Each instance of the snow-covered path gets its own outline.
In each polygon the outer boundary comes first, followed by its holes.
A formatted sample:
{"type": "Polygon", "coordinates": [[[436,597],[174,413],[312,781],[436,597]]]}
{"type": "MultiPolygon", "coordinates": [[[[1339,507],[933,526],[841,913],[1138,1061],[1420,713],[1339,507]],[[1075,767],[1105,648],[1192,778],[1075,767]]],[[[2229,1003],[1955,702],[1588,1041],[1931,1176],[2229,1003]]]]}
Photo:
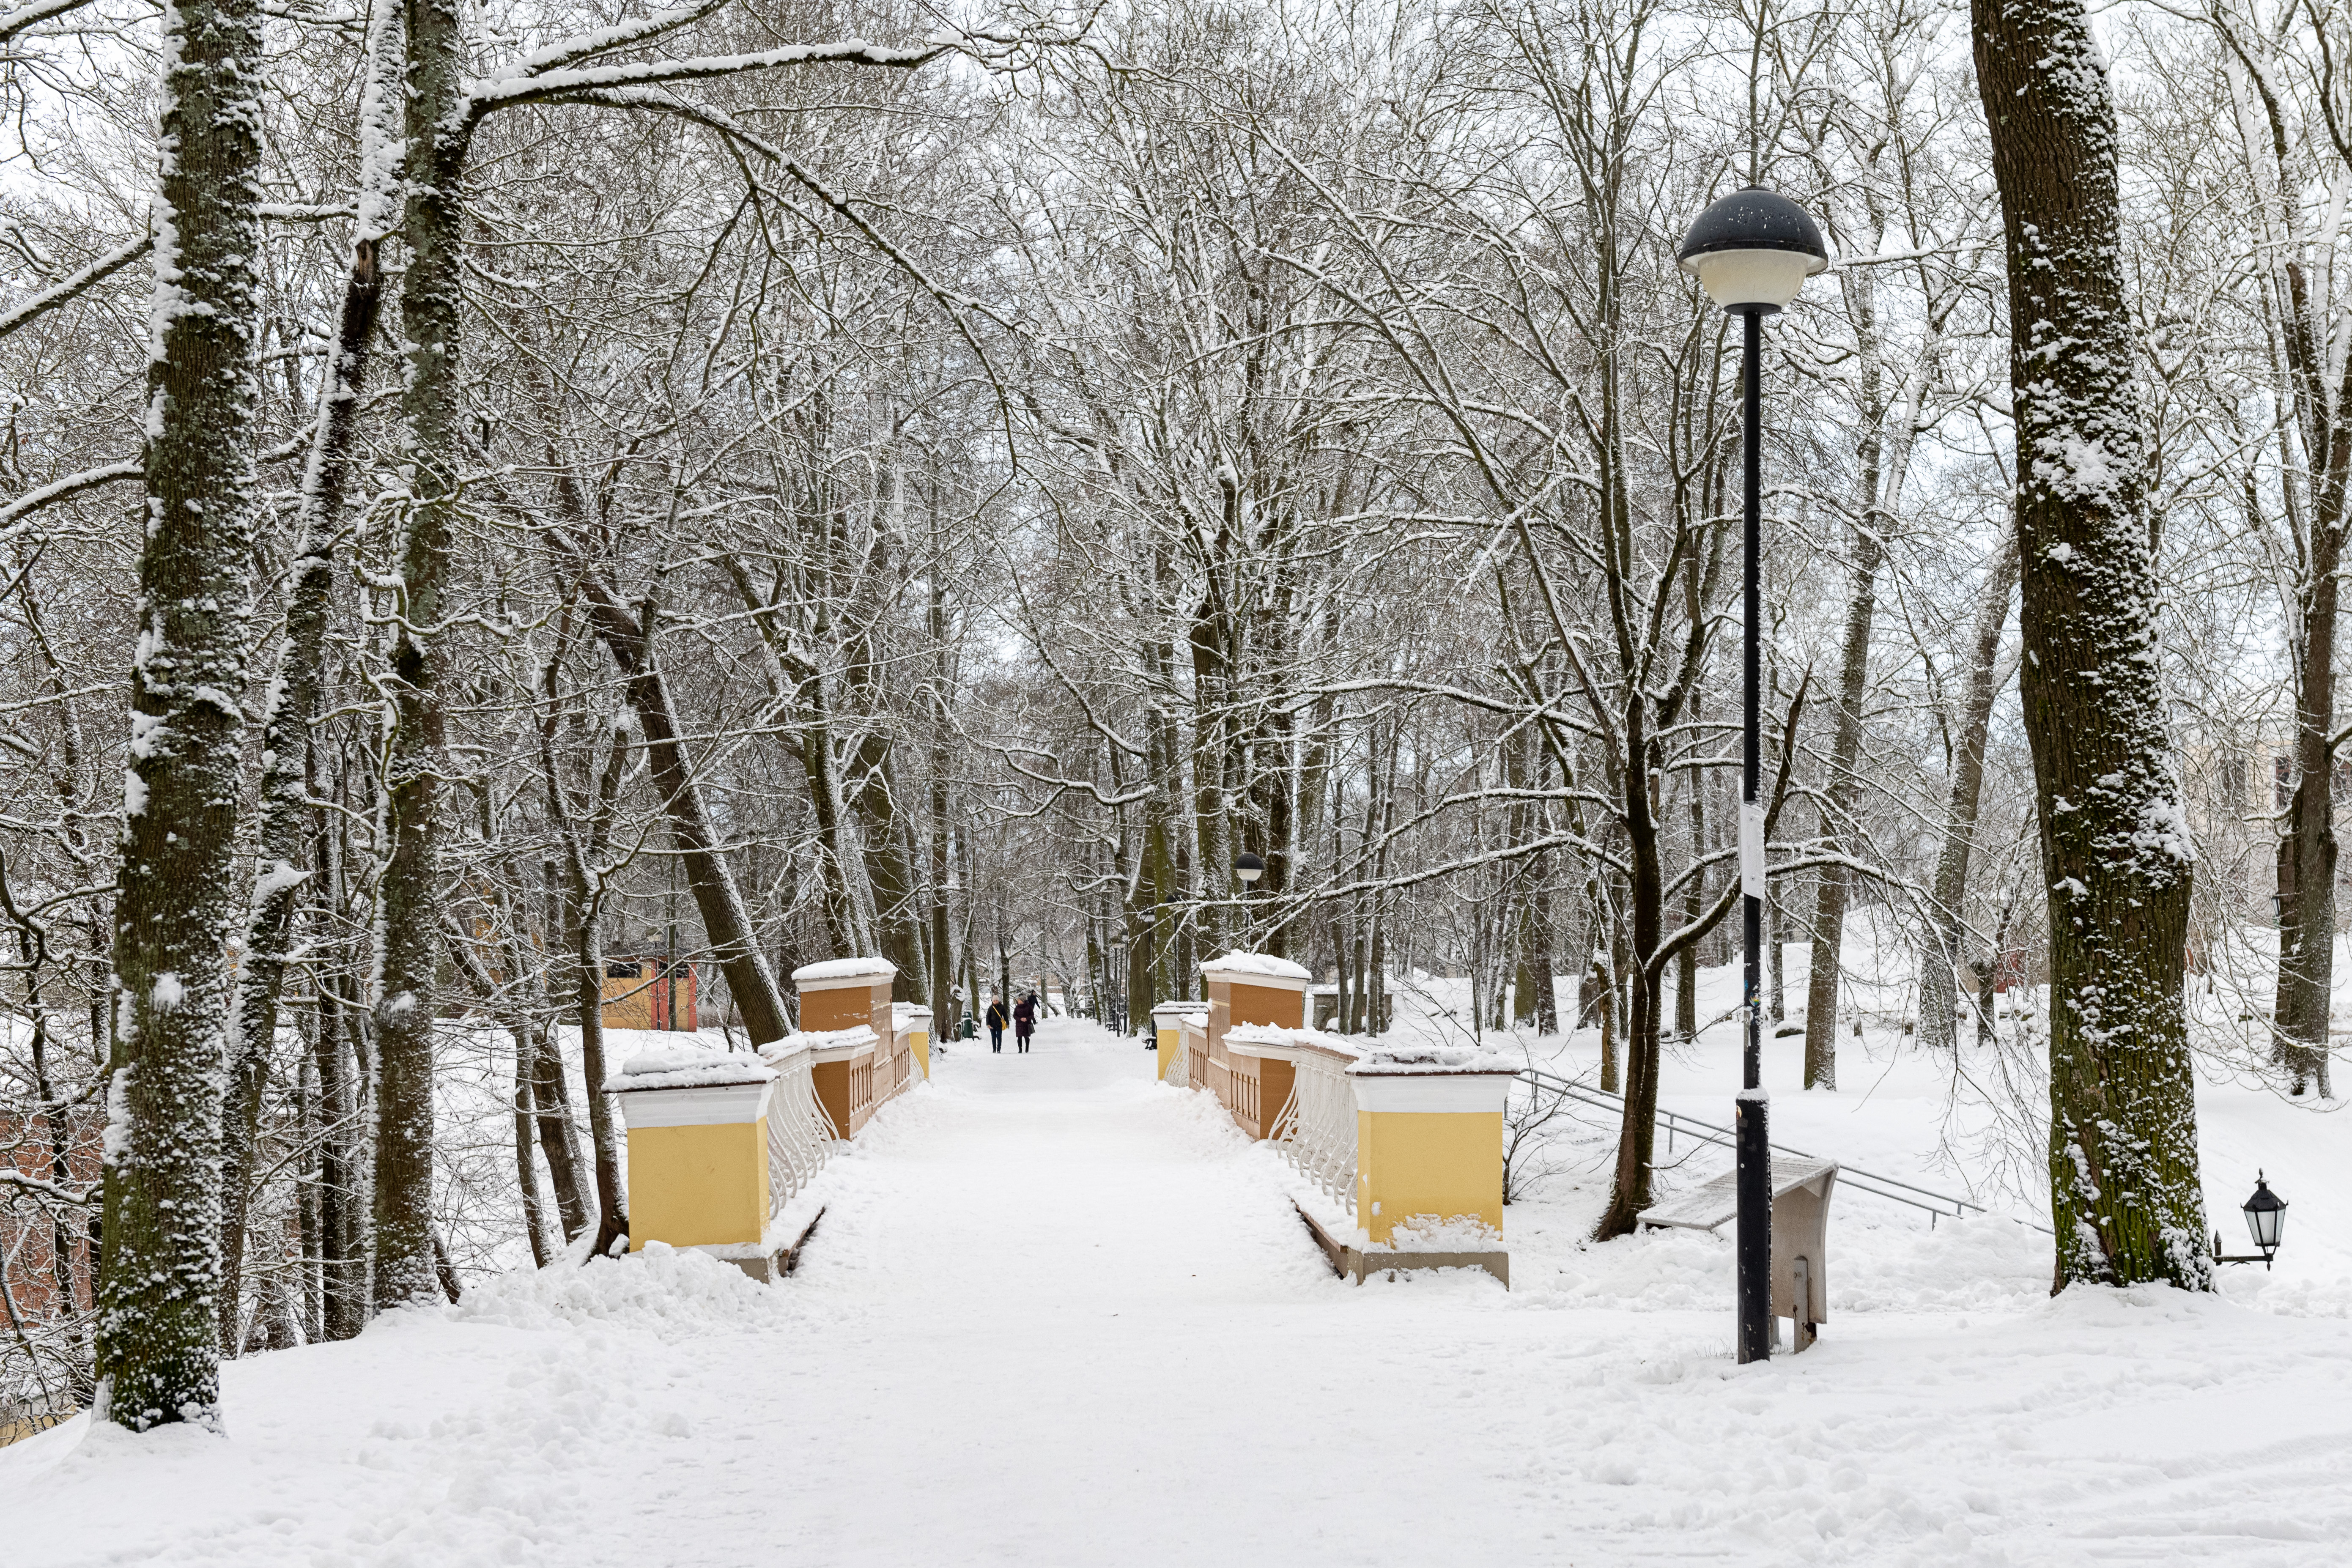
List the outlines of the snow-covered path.
{"type": "Polygon", "coordinates": [[[1617,1243],[1602,1290],[1561,1223],[1514,1209],[1515,1292],[1475,1274],[1349,1287],[1328,1277],[1288,1205],[1273,1154],[1245,1143],[1205,1100],[1153,1086],[1150,1055],[1057,1022],[1029,1058],[952,1046],[932,1085],[891,1108],[827,1173],[829,1211],[798,1276],[765,1288],[698,1257],[650,1257],[486,1281],[458,1309],[381,1321],[358,1341],[254,1358],[229,1369],[229,1439],[173,1431],[137,1440],[80,1423],[0,1453],[0,1559],[12,1563],[1111,1564],[2159,1563],[2317,1565],[2352,1548],[2352,1331],[2342,1320],[2280,1317],[2166,1292],[2087,1293],[2023,1305],[1970,1275],[2007,1264],[1991,1233],[1920,1233],[1868,1285],[1883,1295],[1907,1268],[1943,1272],[1891,1310],[1839,1311],[1814,1354],[1735,1369],[1724,1311],[1667,1303],[1721,1262],[1705,1237],[1617,1243]]]}

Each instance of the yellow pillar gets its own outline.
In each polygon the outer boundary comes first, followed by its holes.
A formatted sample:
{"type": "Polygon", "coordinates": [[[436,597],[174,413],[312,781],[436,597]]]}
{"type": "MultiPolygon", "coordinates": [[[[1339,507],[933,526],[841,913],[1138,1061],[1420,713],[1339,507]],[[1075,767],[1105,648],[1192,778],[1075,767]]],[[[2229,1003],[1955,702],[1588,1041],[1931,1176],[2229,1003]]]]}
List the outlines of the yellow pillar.
{"type": "Polygon", "coordinates": [[[899,1004],[893,1006],[895,1025],[913,1053],[920,1077],[927,1081],[929,1075],[929,1047],[931,1016],[930,1008],[919,1005],[899,1004]]]}
{"type": "Polygon", "coordinates": [[[1418,1251],[1463,1252],[1500,1249],[1503,1226],[1503,1115],[1512,1073],[1506,1071],[1366,1071],[1351,1072],[1358,1110],[1358,1222],[1372,1244],[1418,1251]],[[1398,1226],[1408,1226],[1408,1236],[1397,1237],[1398,1226]]]}
{"type": "Polygon", "coordinates": [[[627,1183],[632,1250],[656,1240],[677,1247],[758,1247],[770,1215],[765,1116],[776,1073],[762,1063],[737,1057],[728,1065],[672,1066],[666,1070],[625,1074],[612,1082],[627,1128],[627,1183]],[[735,1081],[699,1081],[731,1073],[735,1081]]]}
{"type": "Polygon", "coordinates": [[[1155,1072],[1158,1079],[1165,1082],[1171,1064],[1182,1046],[1181,1020],[1188,1016],[1205,1016],[1206,1005],[1199,1002],[1178,1001],[1157,1004],[1151,1010],[1154,1030],[1157,1058],[1155,1072]]]}

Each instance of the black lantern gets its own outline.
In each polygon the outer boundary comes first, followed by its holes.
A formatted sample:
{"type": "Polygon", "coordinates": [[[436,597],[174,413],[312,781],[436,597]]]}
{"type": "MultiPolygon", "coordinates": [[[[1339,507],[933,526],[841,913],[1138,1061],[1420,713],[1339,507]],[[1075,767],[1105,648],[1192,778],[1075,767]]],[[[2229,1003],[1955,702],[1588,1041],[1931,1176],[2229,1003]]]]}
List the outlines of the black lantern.
{"type": "Polygon", "coordinates": [[[2254,1245],[2263,1253],[2266,1265],[2280,1246],[2284,1211],[2288,1205],[2269,1188],[2263,1173],[2258,1171],[2257,1189],[2242,1207],[2254,1245]]]}
{"type": "Polygon", "coordinates": [[[2234,1256],[2222,1254],[2220,1232],[2215,1232],[2212,1241],[2212,1258],[2216,1263],[2249,1263],[2261,1260],[2268,1269],[2282,1239],[2284,1215],[2288,1204],[2271,1190],[2262,1172],[2258,1172],[2256,1191],[2242,1206],[2257,1254],[2234,1256]]]}
{"type": "Polygon", "coordinates": [[[1264,873],[1265,867],[1264,860],[1255,853],[1244,851],[1237,857],[1234,865],[1235,874],[1245,886],[1254,885],[1264,873]]]}

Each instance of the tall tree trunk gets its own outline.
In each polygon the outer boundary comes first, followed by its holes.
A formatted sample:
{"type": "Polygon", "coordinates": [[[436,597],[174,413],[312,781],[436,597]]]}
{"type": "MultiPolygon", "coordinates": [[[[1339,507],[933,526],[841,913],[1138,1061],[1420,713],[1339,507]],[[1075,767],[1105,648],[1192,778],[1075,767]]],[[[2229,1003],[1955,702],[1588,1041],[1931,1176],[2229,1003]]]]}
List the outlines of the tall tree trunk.
{"type": "Polygon", "coordinates": [[[551,1034],[537,1037],[531,1058],[531,1102],[537,1121],[538,1144],[549,1168],[562,1232],[567,1245],[586,1229],[593,1215],[582,1173],[583,1163],[562,1055],[551,1034]]]}
{"type": "MultiPolygon", "coordinates": [[[[551,816],[560,824],[556,837],[564,856],[563,940],[573,980],[572,1001],[579,1030],[599,1220],[590,1256],[603,1256],[629,1231],[625,1192],[619,1171],[619,1138],[603,1087],[606,1079],[603,1026],[602,868],[626,764],[627,739],[618,731],[613,736],[585,814],[585,828],[575,825],[562,788],[552,743],[554,721],[551,700],[550,717],[541,726],[541,757],[551,816]]],[[[544,676],[551,700],[555,693],[555,662],[551,659],[544,676]]]]}
{"type": "Polygon", "coordinates": [[[1663,941],[1663,881],[1659,856],[1659,826],[1650,810],[1651,745],[1643,700],[1637,695],[1626,703],[1625,753],[1632,762],[1622,788],[1631,875],[1632,961],[1625,972],[1629,991],[1623,1108],[1610,1202],[1594,1231],[1597,1240],[1630,1234],[1637,1226],[1639,1213],[1651,1205],[1661,1033],[1658,985],[1664,966],[1652,962],[1663,941]]]}
{"type": "Polygon", "coordinates": [[[891,745],[891,717],[881,691],[878,672],[881,584],[891,568],[889,550],[903,535],[904,466],[891,464],[890,527],[883,531],[864,563],[852,633],[846,650],[843,689],[861,724],[849,761],[849,781],[845,792],[856,813],[862,831],[864,867],[873,899],[875,934],[880,955],[897,969],[896,994],[912,1000],[924,990],[913,863],[907,851],[891,745]]]}
{"type": "Polygon", "coordinates": [[[116,1035],[107,1083],[110,1134],[102,1173],[103,1267],[100,1280],[96,1361],[103,1416],[134,1430],[183,1421],[218,1424],[219,1136],[225,1037],[230,1004],[226,957],[236,922],[235,858],[254,503],[250,432],[254,421],[262,68],[259,6],[251,0],[173,0],[167,7],[153,318],[142,458],[146,527],[139,560],[138,648],[131,672],[131,734],[114,932],[116,1035]]]}
{"type": "MultiPolygon", "coordinates": [[[[321,1171],[316,1160],[322,1144],[314,1041],[306,1039],[306,1051],[297,1071],[297,1131],[303,1144],[315,1153],[299,1168],[297,1213],[300,1250],[302,1290],[301,1310],[302,1337],[306,1342],[320,1342],[324,1337],[322,1265],[326,1251],[321,1222],[321,1171]]],[[[315,1018],[310,1033],[315,1034],[315,1018]]]]}
{"type": "Polygon", "coordinates": [[[358,402],[382,297],[373,237],[358,240],[341,311],[336,352],[330,362],[298,511],[302,547],[291,575],[278,678],[263,728],[257,879],[238,987],[223,1142],[222,1284],[219,1309],[224,1352],[236,1355],[247,1196],[270,1051],[304,883],[311,776],[310,733],[324,689],[326,633],[334,583],[334,555],[357,425],[358,402]]]}
{"type": "Polygon", "coordinates": [[[1615,1024],[1617,1009],[1610,994],[1609,975],[1600,952],[1596,947],[1588,968],[1584,986],[1591,987],[1601,1034],[1601,1051],[1600,1087],[1604,1093],[1619,1093],[1621,1078],[1615,1024]]]}
{"type": "MultiPolygon", "coordinates": [[[[357,1022],[342,994],[343,976],[328,967],[318,973],[316,1003],[318,1021],[312,1044],[322,1130],[320,1161],[320,1279],[322,1334],[331,1341],[356,1336],[364,1322],[366,1296],[363,1251],[358,1244],[355,1183],[360,1163],[358,1129],[360,1104],[344,1032],[357,1022]]],[[[315,862],[325,871],[321,915],[330,915],[340,908],[343,889],[339,836],[335,823],[323,818],[318,823],[315,862]]]]}
{"type": "MultiPolygon", "coordinates": [[[[709,941],[754,1047],[782,1038],[790,1029],[780,989],[757,943],[731,870],[712,830],[662,672],[652,653],[650,607],[633,616],[592,566],[581,540],[552,532],[581,582],[593,625],[625,679],[625,691],[643,731],[649,769],[709,941]]],[[[587,511],[568,474],[558,472],[559,502],[568,519],[584,520],[587,511]]],[[[591,1079],[592,1113],[601,1101],[601,1079],[591,1079]]],[[[823,744],[822,735],[804,736],[803,746],[823,744]]]]}
{"type": "Polygon", "coordinates": [[[2181,808],[2156,656],[2159,595],[2147,502],[2145,447],[2132,372],[2135,350],[2123,283],[2116,121],[2101,55],[2079,0],[1973,0],[1974,52],[2006,226],[2025,656],[2021,686],[2035,773],[2051,950],[2051,1172],[2057,1289],[2079,1281],[2210,1288],[2182,985],[2193,857],[2181,808]]]}
{"type": "Polygon", "coordinates": [[[373,1303],[380,1310],[440,1297],[430,1227],[434,1144],[433,1041],[439,1000],[437,976],[442,826],[438,779],[446,770],[443,704],[448,585],[458,487],[455,466],[461,426],[461,181],[468,133],[457,131],[467,58],[459,10],[444,0],[404,0],[407,16],[405,272],[402,289],[404,452],[410,468],[407,525],[399,568],[401,613],[388,674],[394,724],[383,786],[390,852],[378,881],[373,1303]]]}
{"type": "MultiPolygon", "coordinates": [[[[1852,850],[1851,823],[1859,796],[1858,763],[1863,711],[1867,693],[1869,638],[1874,610],[1875,574],[1885,553],[1875,512],[1866,515],[1856,537],[1852,595],[1848,603],[1842,656],[1840,701],[1835,721],[1823,835],[1835,847],[1852,850]]],[[[1835,1089],[1835,1044],[1842,942],[1851,886],[1851,871],[1841,864],[1822,868],[1812,933],[1806,1022],[1804,1088],[1835,1089]]]]}
{"type": "Polygon", "coordinates": [[[2343,536],[2340,526],[2315,525],[2294,654],[2296,662],[2295,780],[2281,857],[2280,943],[2274,1016],[2280,1061],[2290,1070],[2292,1093],[2301,1096],[2315,1080],[2323,1098],[2332,1094],[2329,1033],[2336,922],[2336,873],[2338,847],[2333,826],[2334,665],[2343,536]]]}
{"type": "Polygon", "coordinates": [[[953,669],[949,640],[945,587],[946,545],[941,519],[941,488],[935,469],[929,493],[930,552],[926,628],[931,643],[933,660],[930,702],[929,829],[929,900],[928,921],[930,934],[929,997],[934,1043],[949,1037],[958,1024],[952,995],[954,979],[949,904],[950,806],[949,773],[952,763],[950,691],[953,669]]]}
{"type": "Polygon", "coordinates": [[[1927,935],[1921,951],[1919,1039],[1931,1050],[1950,1051],[1957,1047],[1957,971],[1962,958],[1963,915],[1990,712],[1998,691],[2000,646],[2018,574],[2016,542],[2013,531],[1996,553],[1985,583],[1974,625],[1967,688],[1958,716],[1959,727],[1940,848],[1933,879],[1927,935]]]}
{"type": "MultiPolygon", "coordinates": [[[[2297,696],[2294,752],[2297,779],[2281,852],[2280,958],[2274,1014],[2278,1054],[2298,1096],[2315,1079],[2321,1097],[2332,1097],[2328,1032],[2334,953],[2336,843],[2332,810],[2336,741],[2334,677],[2342,563],[2352,500],[2352,364],[2334,353],[2340,312],[2331,225],[2305,220],[2298,210],[2311,184],[2332,184],[2339,195],[2352,170],[2352,148],[2337,134],[2324,141],[2292,128],[2277,89],[2288,74],[2282,47],[2285,27],[2215,5],[2205,16],[2245,70],[2231,81],[2264,219],[2258,235],[2273,277],[2259,297],[2276,328],[2294,418],[2279,435],[2281,482],[2297,555],[2286,626],[2297,696]],[[2311,168],[2307,147],[2318,142],[2321,170],[2311,168]],[[2293,437],[2300,437],[2302,463],[2296,463],[2293,437]]],[[[2323,49],[2342,26],[2339,16],[2311,8],[2308,22],[2323,49]]]]}
{"type": "Polygon", "coordinates": [[[550,1246],[544,1216],[545,1205],[533,1152],[533,1125],[534,1120],[533,1071],[540,1050],[535,1027],[516,1037],[516,1066],[512,1099],[512,1124],[518,1183],[527,1237],[535,1267],[544,1268],[553,1259],[556,1250],[550,1246]]]}
{"type": "MultiPolygon", "coordinates": [[[[1675,1035],[1685,1040],[1696,1039],[1697,1032],[1697,988],[1701,959],[1696,943],[1685,947],[1676,962],[1675,1035]]],[[[1689,854],[1694,863],[1706,854],[1706,826],[1700,775],[1696,769],[1685,773],[1689,854]]],[[[1683,895],[1681,918],[1685,924],[1696,922],[1706,908],[1705,877],[1694,873],[1683,895]]],[[[1698,710],[1694,703],[1693,717],[1696,719],[1698,710]]]]}

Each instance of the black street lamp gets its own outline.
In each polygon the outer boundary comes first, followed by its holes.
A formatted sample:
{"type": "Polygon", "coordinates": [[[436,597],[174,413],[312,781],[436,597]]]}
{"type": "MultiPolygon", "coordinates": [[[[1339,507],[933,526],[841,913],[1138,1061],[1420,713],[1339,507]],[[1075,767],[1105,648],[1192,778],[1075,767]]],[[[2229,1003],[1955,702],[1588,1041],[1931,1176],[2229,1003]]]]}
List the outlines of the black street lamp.
{"type": "Polygon", "coordinates": [[[1265,870],[1265,862],[1254,852],[1244,851],[1236,856],[1234,871],[1243,885],[1243,904],[1242,916],[1244,946],[1254,951],[1255,945],[1249,903],[1251,890],[1265,870]]]}
{"type": "Polygon", "coordinates": [[[2212,1247],[2213,1260],[2219,1263],[2249,1263],[2262,1260],[2267,1270],[2281,1244],[2284,1212],[2288,1205],[2269,1188],[2263,1173],[2258,1170],[2257,1190],[2242,1206],[2257,1255],[2226,1256],[2222,1254],[2220,1232],[2214,1234],[2212,1247]]]}
{"type": "Polygon", "coordinates": [[[1740,1363],[1768,1359],[1771,1351],[1770,1222],[1771,1186],[1767,1096],[1760,1082],[1762,902],[1766,893],[1763,812],[1760,801],[1760,591],[1761,329],[1763,318],[1788,305],[1808,278],[1827,268],[1828,255],[1816,225],[1800,206],[1772,193],[1753,185],[1717,200],[1701,214],[1687,234],[1677,258],[1718,305],[1744,320],[1743,410],[1744,486],[1743,767],[1738,842],[1744,929],[1744,1073],[1736,1110],[1737,1182],[1738,1358],[1740,1363]]]}

